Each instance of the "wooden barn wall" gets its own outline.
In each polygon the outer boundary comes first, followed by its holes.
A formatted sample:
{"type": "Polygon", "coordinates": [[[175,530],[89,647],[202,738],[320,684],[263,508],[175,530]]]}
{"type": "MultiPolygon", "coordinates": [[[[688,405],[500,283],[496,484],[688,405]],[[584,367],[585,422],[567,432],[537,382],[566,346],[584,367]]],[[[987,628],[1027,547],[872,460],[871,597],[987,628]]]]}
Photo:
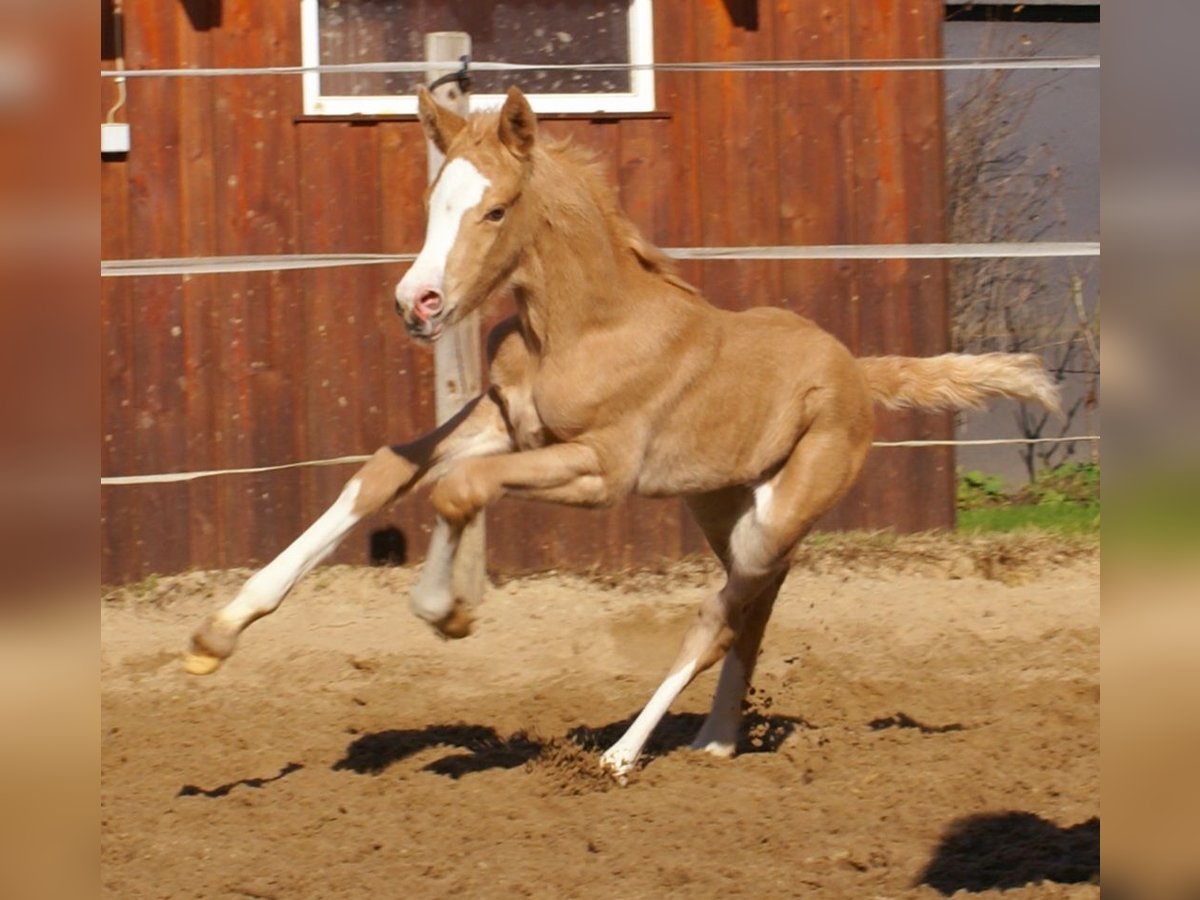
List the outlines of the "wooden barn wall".
{"type": "MultiPolygon", "coordinates": [[[[102,279],[102,472],[115,475],[245,467],[361,453],[417,434],[433,426],[432,354],[409,341],[392,310],[392,287],[404,270],[399,266],[209,276],[102,279]]],[[[658,106],[668,118],[545,122],[546,132],[572,135],[602,151],[628,212],[654,241],[669,246],[922,242],[943,240],[941,76],[929,73],[659,73],[658,106]]],[[[417,251],[423,238],[424,144],[416,122],[345,123],[301,121],[301,85],[297,77],[130,79],[125,114],[132,124],[133,152],[101,164],[103,259],[247,254],[417,251]]],[[[185,569],[250,565],[271,559],[334,499],[352,467],[219,477],[178,484],[104,488],[102,495],[102,578],[114,582],[185,569]]],[[[778,304],[816,319],[860,353],[936,354],[948,348],[944,264],[935,261],[687,262],[683,271],[720,307],[778,304]]],[[[832,0],[826,3],[758,2],[756,28],[734,24],[726,1],[656,3],[656,51],[658,61],[938,57],[942,6],[929,0],[832,0]]],[[[678,501],[631,500],[608,512],[589,512],[504,501],[489,514],[489,566],[496,571],[648,565],[703,548],[678,501]]],[[[300,59],[297,0],[164,2],[127,5],[126,54],[130,68],[288,65],[300,59]]],[[[875,449],[860,484],[822,526],[921,530],[953,522],[953,454],[951,449],[875,449]]],[[[358,563],[383,556],[417,559],[423,554],[431,515],[419,496],[361,526],[332,559],[358,563]]],[[[953,434],[948,415],[884,414],[878,430],[882,439],[943,438],[953,434]]],[[[112,82],[104,82],[100,108],[111,105],[112,82]]],[[[746,2],[731,4],[745,22],[746,2]]]]}

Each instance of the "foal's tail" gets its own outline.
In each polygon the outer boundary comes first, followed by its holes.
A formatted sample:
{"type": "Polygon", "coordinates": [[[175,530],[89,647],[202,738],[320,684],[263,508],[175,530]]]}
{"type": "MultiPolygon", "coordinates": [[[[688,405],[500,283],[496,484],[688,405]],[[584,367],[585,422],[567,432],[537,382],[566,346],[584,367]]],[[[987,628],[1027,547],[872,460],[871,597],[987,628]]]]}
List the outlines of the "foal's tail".
{"type": "Polygon", "coordinates": [[[1060,417],[1059,391],[1037,356],[1030,354],[987,353],[978,355],[950,354],[926,358],[891,356],[859,358],[858,362],[864,372],[874,400],[888,408],[912,407],[929,410],[981,408],[990,397],[1006,397],[1034,402],[1060,417]]]}

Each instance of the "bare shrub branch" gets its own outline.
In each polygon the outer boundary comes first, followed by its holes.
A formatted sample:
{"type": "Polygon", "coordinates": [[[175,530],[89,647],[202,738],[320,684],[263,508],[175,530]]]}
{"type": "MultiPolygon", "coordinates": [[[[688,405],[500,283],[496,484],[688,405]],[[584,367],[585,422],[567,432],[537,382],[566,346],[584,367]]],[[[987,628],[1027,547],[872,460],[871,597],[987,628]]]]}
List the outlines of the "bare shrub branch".
{"type": "MultiPolygon", "coordinates": [[[[967,81],[950,99],[946,146],[949,237],[953,242],[1009,242],[1041,240],[1065,225],[1062,170],[1046,146],[1030,146],[1021,129],[1035,100],[1054,80],[1029,84],[1020,82],[1014,70],[984,72],[967,81]]],[[[1098,317],[1088,313],[1082,300],[1082,268],[1072,261],[1063,277],[1061,265],[1025,259],[963,259],[950,262],[949,275],[953,349],[958,352],[1025,352],[1039,354],[1059,384],[1069,377],[1084,378],[1084,397],[1068,405],[1063,421],[1055,421],[1042,411],[1023,404],[1017,411],[1017,424],[1023,437],[1065,436],[1079,413],[1094,407],[1098,390],[1099,362],[1098,317]]],[[[1050,467],[1077,452],[1075,444],[1056,444],[1043,448],[1031,444],[1019,450],[1031,481],[1040,467],[1050,467]]],[[[1034,47],[1021,40],[1002,50],[1003,55],[1033,55],[1034,47]]],[[[981,49],[980,56],[994,55],[991,35],[981,49]]]]}

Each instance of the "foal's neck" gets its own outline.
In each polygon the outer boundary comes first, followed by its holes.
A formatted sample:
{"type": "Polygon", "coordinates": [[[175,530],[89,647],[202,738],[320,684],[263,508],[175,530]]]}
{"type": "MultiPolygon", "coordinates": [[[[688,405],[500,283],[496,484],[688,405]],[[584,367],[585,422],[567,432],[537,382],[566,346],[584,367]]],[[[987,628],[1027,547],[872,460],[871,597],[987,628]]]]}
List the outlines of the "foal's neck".
{"type": "Polygon", "coordinates": [[[571,171],[573,167],[549,158],[529,184],[535,209],[533,235],[514,279],[515,296],[525,325],[542,349],[569,343],[582,331],[613,326],[635,314],[637,307],[655,287],[630,250],[620,244],[609,215],[588,179],[594,176],[571,171]]]}

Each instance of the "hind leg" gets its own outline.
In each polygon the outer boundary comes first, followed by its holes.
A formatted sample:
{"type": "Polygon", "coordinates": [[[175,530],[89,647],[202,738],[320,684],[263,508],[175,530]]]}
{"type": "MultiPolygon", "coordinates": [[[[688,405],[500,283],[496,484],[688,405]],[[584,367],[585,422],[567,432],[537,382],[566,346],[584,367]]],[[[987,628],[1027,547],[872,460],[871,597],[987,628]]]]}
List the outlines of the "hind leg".
{"type": "Polygon", "coordinates": [[[748,606],[742,619],[733,645],[725,655],[710,710],[691,747],[722,758],[732,757],[736,750],[741,725],[743,703],[752,679],[764,633],[779,590],[786,576],[786,570],[774,578],[748,606]]]}
{"type": "MultiPolygon", "coordinates": [[[[869,429],[848,427],[842,416],[830,415],[826,427],[819,417],[775,476],[754,488],[752,499],[738,507],[730,503],[729,518],[735,517],[726,539],[720,540],[720,529],[715,530],[729,574],[725,586],[702,606],[698,619],[690,628],[668,675],[623,737],[601,757],[601,763],[621,781],[631,771],[652,731],[684,688],[700,673],[727,654],[744,634],[743,651],[748,655],[752,646],[755,656],[771,607],[754,605],[759,597],[774,596],[786,573],[787,561],[793,548],[819,518],[843,496],[857,476],[870,444],[869,429]]],[[[736,695],[738,708],[754,661],[733,651],[743,672],[730,668],[724,695],[717,691],[722,709],[728,709],[736,695]]],[[[736,744],[736,723],[729,735],[731,716],[719,710],[713,722],[712,741],[736,744]]]]}
{"type": "Polygon", "coordinates": [[[735,639],[735,623],[739,611],[749,598],[757,594],[772,576],[741,573],[734,567],[722,589],[703,603],[695,621],[689,629],[667,676],[623,736],[601,756],[601,764],[622,783],[635,766],[649,737],[675,700],[693,679],[725,655],[735,639]]]}
{"type": "MultiPolygon", "coordinates": [[[[752,678],[762,639],[779,590],[786,576],[786,571],[767,584],[757,597],[749,602],[738,624],[736,639],[725,655],[710,711],[691,746],[719,757],[730,757],[735,753],[742,717],[742,705],[752,678]]],[[[753,503],[753,495],[747,487],[729,490],[688,498],[688,505],[694,519],[705,535],[714,552],[728,571],[729,565],[729,542],[733,528],[737,521],[753,503]]]]}
{"type": "MultiPolygon", "coordinates": [[[[755,490],[755,506],[759,524],[773,523],[780,545],[787,545],[787,555],[807,533],[816,519],[835,504],[853,483],[865,458],[863,442],[849,435],[825,434],[818,430],[805,439],[775,478],[755,490]],[[848,452],[841,464],[837,464],[837,455],[844,450],[848,452]]],[[[762,640],[778,594],[787,575],[786,567],[747,606],[735,642],[725,657],[710,711],[691,746],[720,757],[730,757],[735,753],[742,717],[742,706],[754,672],[762,640]]],[[[722,531],[705,521],[703,510],[693,510],[698,522],[712,541],[722,542],[722,531]]],[[[741,530],[741,540],[753,546],[765,536],[752,535],[745,522],[740,521],[733,527],[741,530]]],[[[734,540],[732,531],[724,539],[726,547],[734,540]]]]}

